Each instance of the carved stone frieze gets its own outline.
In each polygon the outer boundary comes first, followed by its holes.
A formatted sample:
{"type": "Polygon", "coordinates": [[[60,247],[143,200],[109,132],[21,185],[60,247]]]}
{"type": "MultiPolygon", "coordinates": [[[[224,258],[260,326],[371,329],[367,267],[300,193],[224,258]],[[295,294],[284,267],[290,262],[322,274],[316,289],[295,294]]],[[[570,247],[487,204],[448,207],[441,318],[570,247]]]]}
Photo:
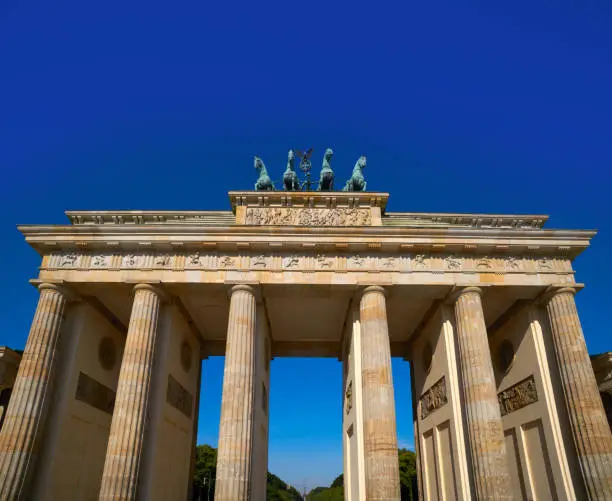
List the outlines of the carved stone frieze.
{"type": "Polygon", "coordinates": [[[74,267],[78,262],[81,256],[75,253],[65,253],[62,257],[60,263],[60,267],[74,267]]]}
{"type": "Polygon", "coordinates": [[[452,255],[448,255],[445,259],[446,266],[448,270],[455,271],[461,270],[462,266],[462,260],[452,255]]]}
{"type": "Polygon", "coordinates": [[[305,251],[296,253],[234,252],[206,251],[194,251],[179,253],[153,252],[148,253],[127,251],[121,254],[110,254],[75,252],[68,253],[60,252],[51,254],[45,262],[45,269],[53,270],[76,269],[100,269],[151,270],[160,269],[177,271],[194,269],[205,271],[229,270],[314,271],[370,271],[404,273],[434,272],[489,273],[572,274],[571,262],[565,257],[497,256],[483,256],[454,253],[391,253],[373,250],[354,252],[336,252],[305,251]]]}
{"type": "Polygon", "coordinates": [[[352,381],[350,381],[347,386],[345,393],[345,413],[348,415],[352,409],[353,404],[352,395],[353,397],[352,385],[352,381]]]}
{"type": "Polygon", "coordinates": [[[424,254],[417,254],[413,257],[414,269],[424,269],[428,268],[429,262],[429,257],[424,254]]]}
{"type": "Polygon", "coordinates": [[[139,268],[144,267],[145,260],[145,256],[141,254],[136,254],[130,253],[123,256],[122,261],[122,268],[139,268]]]}
{"type": "Polygon", "coordinates": [[[316,254],[315,261],[317,269],[328,270],[335,269],[337,262],[337,257],[332,255],[320,254],[316,254]]]}
{"type": "Polygon", "coordinates": [[[92,256],[90,263],[91,268],[109,268],[111,264],[111,255],[106,255],[98,254],[92,256]]]}
{"type": "Polygon", "coordinates": [[[84,373],[80,371],[78,380],[75,398],[105,413],[112,415],[114,409],[116,392],[110,388],[106,386],[84,373]]]}
{"type": "Polygon", "coordinates": [[[250,264],[252,268],[258,268],[265,269],[269,267],[269,260],[270,260],[269,256],[267,256],[263,254],[259,254],[257,255],[251,256],[250,264]]]}
{"type": "Polygon", "coordinates": [[[370,226],[372,223],[371,216],[371,212],[369,208],[305,208],[283,207],[272,208],[250,207],[246,209],[246,225],[282,225],[305,226],[370,226]]]}
{"type": "Polygon", "coordinates": [[[192,414],[193,400],[192,394],[179,382],[171,375],[168,376],[167,397],[167,401],[170,405],[178,410],[188,418],[190,419],[192,414]]]}
{"type": "Polygon", "coordinates": [[[445,405],[448,401],[445,377],[444,376],[439,380],[428,390],[423,394],[420,400],[421,408],[421,419],[427,418],[431,413],[445,405]]]}
{"type": "Polygon", "coordinates": [[[497,395],[502,417],[506,415],[538,401],[538,394],[534,377],[532,375],[504,390],[497,395]]]}
{"type": "Polygon", "coordinates": [[[299,256],[293,255],[289,255],[291,256],[286,256],[282,258],[282,267],[285,269],[299,269],[300,267],[300,262],[301,260],[299,256]]]}
{"type": "Polygon", "coordinates": [[[159,254],[155,257],[154,261],[155,267],[164,268],[171,266],[172,261],[172,257],[168,254],[159,254]]]}
{"type": "Polygon", "coordinates": [[[366,267],[367,265],[367,258],[360,254],[354,254],[350,256],[349,257],[347,263],[350,268],[362,269],[366,267]]]}

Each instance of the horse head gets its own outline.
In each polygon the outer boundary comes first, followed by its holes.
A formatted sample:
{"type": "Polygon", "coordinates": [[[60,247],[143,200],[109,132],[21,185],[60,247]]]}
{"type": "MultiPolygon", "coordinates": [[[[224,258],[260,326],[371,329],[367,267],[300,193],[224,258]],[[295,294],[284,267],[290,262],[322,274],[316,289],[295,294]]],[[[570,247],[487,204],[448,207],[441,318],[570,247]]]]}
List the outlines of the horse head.
{"type": "Polygon", "coordinates": [[[354,171],[355,170],[363,170],[367,165],[367,160],[365,155],[361,155],[363,156],[360,156],[355,165],[354,171]]]}
{"type": "Polygon", "coordinates": [[[256,156],[254,158],[254,168],[259,171],[264,167],[263,161],[262,161],[260,157],[256,156]]]}
{"type": "Polygon", "coordinates": [[[287,169],[292,170],[293,170],[294,161],[295,157],[295,154],[293,149],[290,149],[288,152],[288,158],[287,165],[287,169]]]}
{"type": "Polygon", "coordinates": [[[334,153],[332,149],[330,148],[328,148],[325,150],[324,159],[329,162],[333,156],[334,153]]]}

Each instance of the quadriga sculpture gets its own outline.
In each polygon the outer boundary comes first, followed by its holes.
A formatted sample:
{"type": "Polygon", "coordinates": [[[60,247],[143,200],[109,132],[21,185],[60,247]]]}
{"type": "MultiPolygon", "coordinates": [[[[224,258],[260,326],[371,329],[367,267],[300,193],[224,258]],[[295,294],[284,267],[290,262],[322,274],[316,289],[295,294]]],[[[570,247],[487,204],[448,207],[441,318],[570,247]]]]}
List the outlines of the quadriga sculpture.
{"type": "Polygon", "coordinates": [[[283,182],[285,190],[290,191],[299,191],[300,187],[298,178],[297,174],[294,169],[294,161],[295,157],[294,150],[290,149],[288,153],[288,157],[286,169],[283,176],[283,182]]]}
{"type": "Polygon", "coordinates": [[[366,157],[363,154],[358,160],[355,165],[352,174],[351,178],[347,182],[342,191],[357,191],[361,192],[366,191],[367,184],[363,175],[363,169],[366,167],[367,163],[366,157]]]}
{"type": "Polygon", "coordinates": [[[333,151],[331,148],[327,148],[325,152],[321,171],[320,176],[318,191],[329,191],[333,190],[334,180],[334,174],[330,163],[333,156],[333,151]]]}
{"type": "Polygon", "coordinates": [[[259,172],[259,176],[255,184],[255,191],[271,191],[275,190],[274,185],[261,158],[255,155],[254,160],[254,167],[259,172]]]}

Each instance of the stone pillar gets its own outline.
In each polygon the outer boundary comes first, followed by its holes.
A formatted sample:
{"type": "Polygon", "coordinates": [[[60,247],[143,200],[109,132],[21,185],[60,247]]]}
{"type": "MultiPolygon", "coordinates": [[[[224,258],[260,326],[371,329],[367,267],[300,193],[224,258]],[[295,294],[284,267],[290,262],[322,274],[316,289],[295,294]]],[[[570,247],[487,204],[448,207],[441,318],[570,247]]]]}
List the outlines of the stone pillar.
{"type": "Polygon", "coordinates": [[[560,374],[573,437],[589,500],[612,500],[612,437],[600,396],[585,342],[574,299],[575,290],[571,288],[560,288],[550,292],[545,298],[546,309],[550,324],[553,343],[560,374]]]}
{"type": "Polygon", "coordinates": [[[40,297],[15,382],[10,405],[7,410],[0,438],[0,500],[5,501],[23,500],[28,499],[28,489],[31,483],[31,477],[37,461],[41,439],[45,431],[46,420],[52,397],[52,386],[55,370],[58,363],[58,352],[57,347],[67,301],[66,291],[56,285],[44,283],[39,285],[40,297]]]}
{"type": "Polygon", "coordinates": [[[363,389],[364,443],[366,486],[366,500],[387,501],[400,501],[400,489],[398,453],[394,395],[391,366],[390,345],[386,311],[385,292],[383,288],[378,286],[371,286],[364,289],[360,304],[360,319],[362,342],[362,369],[361,373],[363,389]]]}
{"type": "Polygon", "coordinates": [[[228,325],[218,449],[218,456],[215,493],[215,501],[250,501],[252,486],[252,457],[253,439],[255,351],[256,319],[256,303],[255,290],[250,285],[237,285],[231,288],[230,308],[228,325]]]}
{"type": "Polygon", "coordinates": [[[457,294],[455,302],[459,364],[462,382],[465,416],[475,493],[478,500],[505,500],[514,499],[511,487],[506,457],[504,433],[497,395],[496,385],[481,300],[482,291],[476,287],[466,287],[457,294]]]}
{"type": "Polygon", "coordinates": [[[100,500],[108,501],[133,500],[137,499],[137,494],[145,430],[150,409],[150,391],[162,292],[149,284],[139,284],[134,287],[134,298],[130,320],[119,377],[115,404],[107,449],[100,493],[100,500]]]}

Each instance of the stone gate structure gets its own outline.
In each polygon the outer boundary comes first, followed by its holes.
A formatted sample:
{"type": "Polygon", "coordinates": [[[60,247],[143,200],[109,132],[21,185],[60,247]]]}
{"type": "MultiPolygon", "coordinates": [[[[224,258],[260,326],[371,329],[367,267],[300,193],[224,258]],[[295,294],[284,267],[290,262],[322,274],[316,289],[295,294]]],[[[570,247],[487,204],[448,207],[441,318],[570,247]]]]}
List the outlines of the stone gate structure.
{"type": "Polygon", "coordinates": [[[392,382],[391,356],[402,357],[411,364],[415,440],[419,462],[419,490],[424,500],[553,499],[561,500],[612,499],[612,440],[573,299],[582,286],[575,279],[571,261],[589,245],[593,231],[545,229],[546,216],[408,213],[386,213],[387,194],[363,192],[230,192],[232,211],[127,211],[67,212],[71,225],[21,226],[20,230],[42,259],[39,275],[32,281],[41,294],[0,436],[0,500],[188,500],[194,459],[201,358],[225,354],[216,492],[216,501],[265,500],[266,486],[270,358],[285,356],[337,357],[343,364],[343,419],[345,489],[348,500],[399,500],[395,399],[392,382]]]}

